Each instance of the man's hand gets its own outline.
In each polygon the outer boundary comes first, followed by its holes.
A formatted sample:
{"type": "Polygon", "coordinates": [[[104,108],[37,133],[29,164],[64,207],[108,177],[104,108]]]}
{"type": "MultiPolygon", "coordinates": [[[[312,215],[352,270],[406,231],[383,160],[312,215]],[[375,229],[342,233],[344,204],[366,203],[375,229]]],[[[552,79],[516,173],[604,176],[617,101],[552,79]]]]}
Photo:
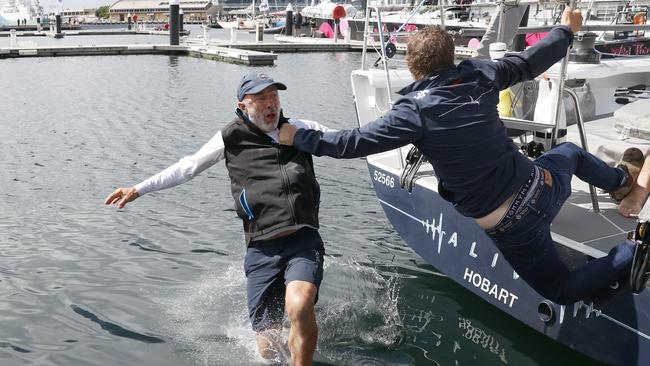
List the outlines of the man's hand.
{"type": "Polygon", "coordinates": [[[572,10],[567,6],[564,11],[562,15],[561,24],[565,25],[570,27],[573,33],[580,31],[583,22],[583,18],[580,9],[572,10]]]}
{"type": "Polygon", "coordinates": [[[295,126],[288,123],[283,123],[280,127],[278,142],[283,145],[292,146],[297,129],[295,126]]]}
{"type": "Polygon", "coordinates": [[[135,188],[131,187],[132,188],[119,188],[112,192],[105,200],[105,205],[116,204],[120,209],[124,207],[127,203],[133,201],[139,197],[139,194],[135,188]]]}

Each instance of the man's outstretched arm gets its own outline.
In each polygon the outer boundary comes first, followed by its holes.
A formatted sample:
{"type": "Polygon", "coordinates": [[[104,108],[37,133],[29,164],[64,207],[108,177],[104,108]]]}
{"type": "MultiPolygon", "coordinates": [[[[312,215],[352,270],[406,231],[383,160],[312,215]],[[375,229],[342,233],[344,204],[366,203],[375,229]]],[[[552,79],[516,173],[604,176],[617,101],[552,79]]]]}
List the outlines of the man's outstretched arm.
{"type": "Polygon", "coordinates": [[[404,99],[385,115],[376,120],[356,129],[327,132],[299,128],[289,125],[282,125],[280,130],[279,143],[286,145],[293,145],[298,149],[317,156],[328,156],[338,158],[356,158],[394,149],[416,141],[422,136],[422,128],[416,105],[409,101],[404,99]]]}
{"type": "Polygon", "coordinates": [[[116,204],[118,208],[122,208],[128,203],[147,193],[177,186],[190,180],[201,172],[224,158],[224,144],[221,132],[219,132],[194,154],[181,159],[176,163],[136,185],[132,187],[123,187],[117,189],[107,196],[104,202],[105,205],[116,204]]]}
{"type": "Polygon", "coordinates": [[[498,60],[495,62],[488,62],[482,61],[483,65],[493,69],[495,73],[494,77],[497,89],[502,90],[522,81],[531,80],[538,76],[564,57],[565,57],[568,47],[572,44],[574,33],[580,30],[582,23],[582,16],[580,10],[572,10],[567,7],[562,16],[561,25],[552,29],[550,33],[537,43],[519,54],[510,55],[498,60]]]}

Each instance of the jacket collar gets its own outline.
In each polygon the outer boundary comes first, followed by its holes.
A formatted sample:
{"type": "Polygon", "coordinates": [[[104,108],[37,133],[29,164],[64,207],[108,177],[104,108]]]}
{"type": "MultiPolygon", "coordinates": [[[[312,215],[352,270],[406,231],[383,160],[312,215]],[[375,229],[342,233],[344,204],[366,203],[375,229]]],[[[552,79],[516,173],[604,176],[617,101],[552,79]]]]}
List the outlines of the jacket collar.
{"type": "Polygon", "coordinates": [[[237,117],[243,121],[245,126],[250,130],[255,133],[259,135],[272,140],[269,136],[250,120],[247,114],[239,108],[238,109],[237,107],[236,112],[237,117]]]}
{"type": "Polygon", "coordinates": [[[417,80],[408,85],[399,91],[397,93],[403,96],[415,91],[426,89],[443,85],[445,85],[450,81],[458,77],[458,70],[454,67],[430,74],[430,75],[419,80],[417,80]]]}

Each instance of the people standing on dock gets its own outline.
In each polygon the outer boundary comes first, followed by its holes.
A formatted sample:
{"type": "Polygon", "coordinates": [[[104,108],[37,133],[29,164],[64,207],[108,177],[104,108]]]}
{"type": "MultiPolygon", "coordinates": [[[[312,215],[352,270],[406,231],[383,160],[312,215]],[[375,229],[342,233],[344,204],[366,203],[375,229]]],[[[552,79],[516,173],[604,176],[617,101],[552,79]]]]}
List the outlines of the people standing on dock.
{"type": "MultiPolygon", "coordinates": [[[[553,28],[549,35],[525,51],[496,60],[470,59],[454,66],[454,44],[451,35],[440,27],[428,27],[409,38],[406,61],[415,81],[399,92],[403,96],[381,117],[357,129],[326,133],[282,125],[279,142],[317,156],[325,155],[340,158],[354,158],[394,149],[411,143],[418,148],[432,165],[439,181],[437,192],[463,215],[472,218],[491,238],[518,275],[543,296],[559,304],[567,304],[593,297],[609,295],[616,290],[610,285],[630,275],[633,258],[644,253],[634,250],[642,246],[628,240],[613,248],[605,257],[594,259],[578,269],[569,270],[558,255],[550,231],[550,224],[571,192],[572,175],[608,191],[628,190],[635,178],[623,169],[610,167],[599,159],[571,143],[560,144],[534,161],[523,155],[508,136],[498,114],[499,92],[517,83],[535,78],[564,57],[575,33],[581,29],[582,17],[580,11],[566,8],[562,17],[562,25],[553,28]]],[[[634,272],[630,278],[645,280],[647,276],[638,277],[634,272]]]]}
{"type": "Polygon", "coordinates": [[[296,37],[300,37],[301,35],[302,26],[303,18],[301,13],[300,12],[296,12],[293,16],[293,24],[295,28],[294,36],[296,37]]]}
{"type": "Polygon", "coordinates": [[[318,221],[320,190],[315,174],[311,155],[277,143],[279,125],[290,124],[298,127],[328,131],[319,123],[283,118],[278,90],[285,90],[287,86],[262,73],[252,73],[243,77],[237,92],[238,101],[234,119],[218,132],[194,154],[183,158],[173,165],[132,187],[115,189],[105,200],[105,205],[115,204],[121,209],[128,203],[147,193],[173,187],[186,182],[214,164],[224,160],[229,174],[236,212],[243,222],[246,244],[246,253],[244,264],[247,281],[248,310],[253,329],[256,333],[258,350],[264,358],[272,359],[279,356],[281,349],[278,343],[285,309],[291,322],[288,341],[292,365],[311,365],[317,341],[317,327],[314,308],[323,274],[324,246],[318,231],[318,221]]]}

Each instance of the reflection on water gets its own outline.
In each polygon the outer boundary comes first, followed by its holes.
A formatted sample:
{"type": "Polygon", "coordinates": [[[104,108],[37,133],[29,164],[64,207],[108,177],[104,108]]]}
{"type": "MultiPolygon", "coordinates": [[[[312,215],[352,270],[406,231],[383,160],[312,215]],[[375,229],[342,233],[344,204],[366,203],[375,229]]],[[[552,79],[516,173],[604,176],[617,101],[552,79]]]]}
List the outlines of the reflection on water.
{"type": "MultiPolygon", "coordinates": [[[[144,196],[124,210],[103,207],[102,200],[114,187],[136,183],[197,149],[233,117],[236,85],[249,68],[187,57],[148,56],[112,57],[0,60],[0,72],[4,88],[0,118],[0,285],[2,329],[0,336],[0,364],[111,365],[242,365],[261,364],[246,313],[243,234],[235,215],[226,170],[219,164],[181,187],[144,196]]],[[[321,232],[326,244],[326,271],[317,306],[320,334],[317,363],[335,365],[456,365],[499,364],[524,365],[591,362],[538,334],[490,306],[434,270],[411,252],[390,227],[372,191],[364,160],[315,159],[322,190],[321,232]]],[[[348,73],[359,64],[360,54],[312,54],[281,54],[276,66],[257,68],[289,86],[281,95],[285,115],[318,120],[335,129],[356,124],[348,73]]]]}

